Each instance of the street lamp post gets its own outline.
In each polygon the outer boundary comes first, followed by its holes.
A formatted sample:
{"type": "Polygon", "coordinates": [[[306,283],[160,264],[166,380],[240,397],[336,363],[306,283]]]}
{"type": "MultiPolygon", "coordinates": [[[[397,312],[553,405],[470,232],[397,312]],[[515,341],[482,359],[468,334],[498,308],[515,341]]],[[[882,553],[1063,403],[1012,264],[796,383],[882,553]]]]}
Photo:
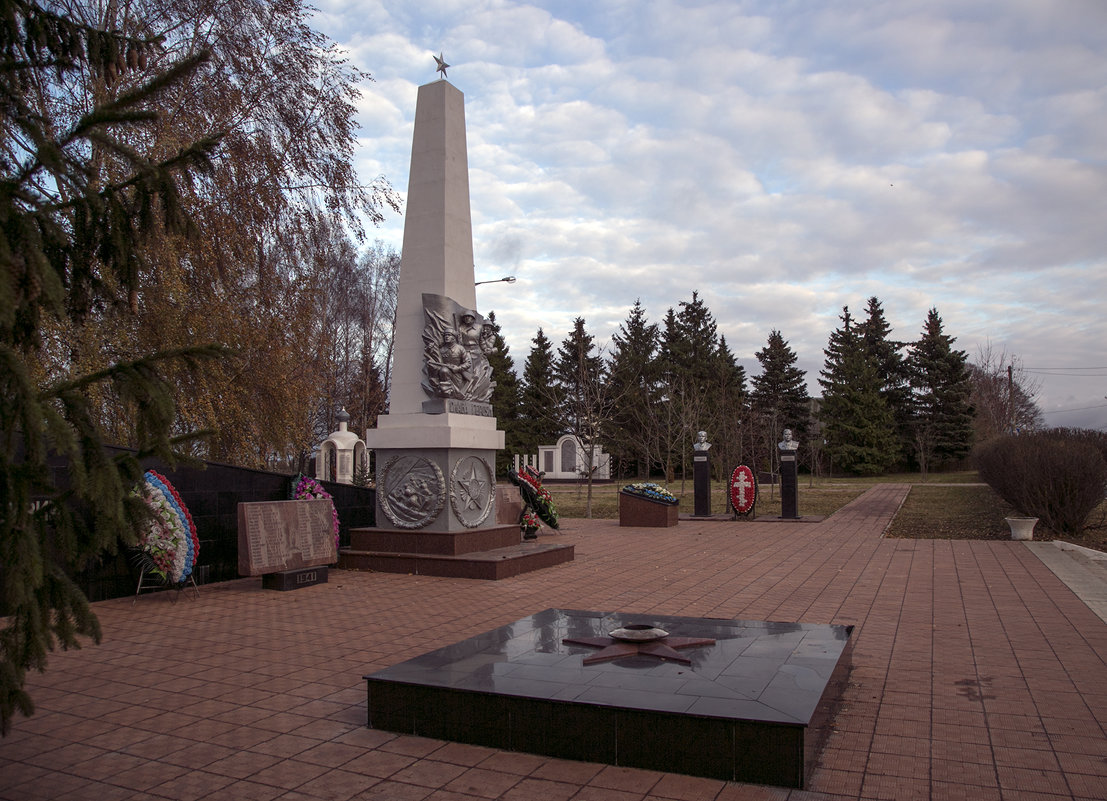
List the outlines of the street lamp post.
{"type": "Polygon", "coordinates": [[[474,286],[478,286],[484,284],[502,282],[509,283],[513,283],[517,280],[515,276],[506,276],[501,278],[475,282],[474,286]]]}

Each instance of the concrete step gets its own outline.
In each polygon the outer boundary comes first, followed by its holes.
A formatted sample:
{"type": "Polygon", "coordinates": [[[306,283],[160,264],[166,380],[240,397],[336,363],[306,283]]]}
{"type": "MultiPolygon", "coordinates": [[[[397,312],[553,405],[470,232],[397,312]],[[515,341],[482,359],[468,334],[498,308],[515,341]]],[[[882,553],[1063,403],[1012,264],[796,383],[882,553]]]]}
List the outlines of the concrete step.
{"type": "Polygon", "coordinates": [[[403,530],[376,528],[355,528],[350,531],[351,550],[393,553],[413,553],[456,556],[468,553],[478,552],[511,546],[519,542],[520,530],[517,523],[452,532],[441,532],[421,530],[403,530]]]}
{"type": "Polygon", "coordinates": [[[576,548],[571,544],[530,541],[493,549],[456,555],[444,554],[343,549],[339,555],[339,567],[346,569],[472,579],[497,580],[573,561],[576,548]]]}

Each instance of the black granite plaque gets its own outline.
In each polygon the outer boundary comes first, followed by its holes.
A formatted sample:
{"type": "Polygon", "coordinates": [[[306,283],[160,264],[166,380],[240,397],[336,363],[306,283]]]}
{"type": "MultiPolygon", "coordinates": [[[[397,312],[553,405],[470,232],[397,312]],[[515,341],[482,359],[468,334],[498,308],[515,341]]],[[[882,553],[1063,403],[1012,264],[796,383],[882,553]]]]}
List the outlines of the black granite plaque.
{"type": "Polygon", "coordinates": [[[329,583],[329,569],[327,565],[308,568],[276,572],[263,575],[263,588],[280,591],[289,591],[319,584],[329,583]]]}
{"type": "Polygon", "coordinates": [[[851,626],[693,618],[550,609],[367,676],[369,725],[374,728],[546,755],[740,781],[802,787],[847,674],[851,626]],[[606,637],[612,631],[631,624],[655,625],[675,637],[711,638],[715,644],[681,649],[690,664],[640,654],[584,666],[583,661],[597,649],[564,640],[606,637]]]}

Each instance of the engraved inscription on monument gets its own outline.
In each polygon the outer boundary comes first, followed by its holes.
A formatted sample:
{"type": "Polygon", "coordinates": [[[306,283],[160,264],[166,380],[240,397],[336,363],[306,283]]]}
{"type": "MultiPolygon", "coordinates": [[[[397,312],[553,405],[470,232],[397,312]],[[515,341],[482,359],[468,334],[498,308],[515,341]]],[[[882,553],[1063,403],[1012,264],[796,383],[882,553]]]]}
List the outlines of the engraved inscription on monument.
{"type": "Polygon", "coordinates": [[[317,565],[328,565],[337,561],[331,501],[326,499],[242,503],[238,504],[239,573],[247,577],[317,565]]]}

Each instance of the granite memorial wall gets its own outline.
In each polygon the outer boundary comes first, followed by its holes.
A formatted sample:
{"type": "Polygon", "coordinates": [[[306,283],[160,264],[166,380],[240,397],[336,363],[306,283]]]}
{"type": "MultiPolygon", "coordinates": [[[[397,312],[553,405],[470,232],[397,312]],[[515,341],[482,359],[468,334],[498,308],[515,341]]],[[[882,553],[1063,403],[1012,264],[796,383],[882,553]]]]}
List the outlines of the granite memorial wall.
{"type": "MultiPolygon", "coordinates": [[[[172,470],[152,459],[143,465],[164,474],[178,490],[196,525],[200,541],[200,561],[195,570],[196,581],[201,584],[241,578],[238,571],[238,503],[287,500],[292,476],[206,461],[204,469],[180,467],[172,470]]],[[[94,565],[74,576],[76,582],[91,601],[134,595],[137,577],[124,552],[113,555],[106,554],[94,565]]],[[[375,525],[375,490],[321,480],[321,485],[332,495],[340,520],[340,545],[347,545],[349,541],[348,529],[375,525]]],[[[54,479],[58,486],[68,485],[67,462],[59,456],[53,462],[54,479]]],[[[108,448],[114,452],[122,452],[122,448],[108,448]]]]}

